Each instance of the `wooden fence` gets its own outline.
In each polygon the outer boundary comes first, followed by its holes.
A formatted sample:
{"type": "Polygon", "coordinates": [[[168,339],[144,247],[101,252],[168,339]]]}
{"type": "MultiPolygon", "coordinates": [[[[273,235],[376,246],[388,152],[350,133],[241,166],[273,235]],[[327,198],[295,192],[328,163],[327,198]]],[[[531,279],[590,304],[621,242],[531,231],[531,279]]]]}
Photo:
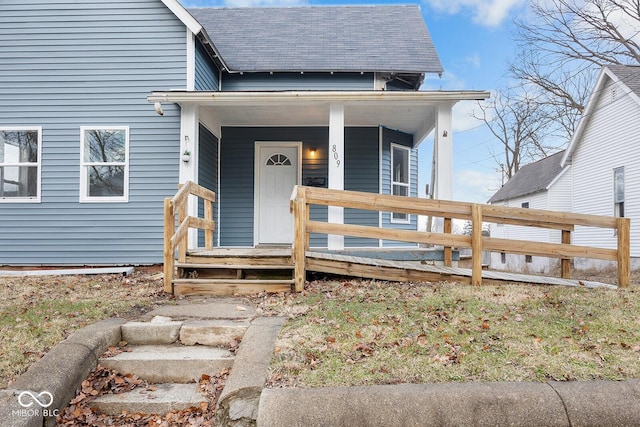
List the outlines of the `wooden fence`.
{"type": "Polygon", "coordinates": [[[186,259],[188,244],[188,228],[204,229],[205,243],[205,249],[213,249],[213,233],[215,226],[213,219],[213,204],[215,200],[215,192],[189,181],[181,186],[175,196],[164,200],[164,291],[172,294],[172,283],[174,272],[175,251],[178,250],[177,262],[184,263],[186,259]],[[188,216],[189,195],[201,198],[204,202],[204,218],[188,216]]]}
{"type": "Polygon", "coordinates": [[[557,258],[561,259],[561,277],[568,279],[570,272],[570,260],[577,257],[617,261],[617,279],[619,287],[628,287],[630,275],[630,219],[489,205],[450,201],[414,198],[349,191],[342,191],[311,187],[297,186],[292,193],[290,205],[294,218],[294,234],[293,255],[295,263],[295,291],[303,291],[306,271],[306,253],[309,249],[309,234],[314,233],[391,240],[444,247],[444,261],[446,266],[452,266],[452,247],[470,247],[472,251],[472,269],[471,284],[480,285],[482,281],[482,250],[557,258]],[[310,205],[316,205],[430,216],[444,219],[444,233],[402,230],[356,225],[338,224],[309,220],[310,205]],[[482,222],[554,229],[561,232],[561,243],[548,243],[487,237],[482,235],[482,222]],[[617,249],[611,249],[571,245],[571,234],[576,225],[617,230],[617,249]],[[451,234],[452,219],[470,220],[472,224],[472,236],[451,234]]]}

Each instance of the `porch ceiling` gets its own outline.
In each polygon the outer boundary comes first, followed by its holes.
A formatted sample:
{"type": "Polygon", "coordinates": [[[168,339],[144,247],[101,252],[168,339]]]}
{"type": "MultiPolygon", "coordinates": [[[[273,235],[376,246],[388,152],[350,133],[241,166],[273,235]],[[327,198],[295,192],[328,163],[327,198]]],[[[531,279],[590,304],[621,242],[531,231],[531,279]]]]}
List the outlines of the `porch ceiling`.
{"type": "Polygon", "coordinates": [[[378,91],[360,92],[204,92],[171,91],[167,92],[153,92],[148,98],[149,102],[169,102],[196,105],[200,106],[200,115],[215,123],[220,127],[225,126],[328,126],[330,105],[335,103],[344,104],[344,126],[383,126],[413,134],[417,143],[421,142],[435,126],[437,107],[441,105],[452,106],[460,100],[481,100],[489,97],[489,92],[479,91],[387,92],[378,91]]]}

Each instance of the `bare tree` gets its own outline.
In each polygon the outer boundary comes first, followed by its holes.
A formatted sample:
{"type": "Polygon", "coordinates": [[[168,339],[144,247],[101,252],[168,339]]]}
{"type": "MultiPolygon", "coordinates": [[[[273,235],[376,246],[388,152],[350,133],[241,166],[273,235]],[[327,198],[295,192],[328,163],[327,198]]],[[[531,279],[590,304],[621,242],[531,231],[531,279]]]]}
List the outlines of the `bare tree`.
{"type": "Polygon", "coordinates": [[[503,166],[503,170],[507,178],[511,178],[519,169],[522,162],[537,160],[550,154],[558,148],[546,142],[550,136],[548,132],[550,119],[547,111],[536,99],[524,94],[520,95],[510,90],[505,90],[494,94],[490,100],[478,103],[478,110],[474,110],[473,117],[484,122],[493,135],[500,141],[502,153],[492,153],[498,164],[503,166]]]}
{"type": "Polygon", "coordinates": [[[557,134],[567,139],[573,134],[586,103],[595,77],[601,66],[608,64],[640,64],[640,0],[534,0],[530,7],[531,13],[528,20],[518,20],[516,38],[519,43],[519,54],[511,61],[510,72],[515,78],[535,89],[529,93],[538,98],[538,102],[546,106],[549,114],[554,114],[557,134]]]}

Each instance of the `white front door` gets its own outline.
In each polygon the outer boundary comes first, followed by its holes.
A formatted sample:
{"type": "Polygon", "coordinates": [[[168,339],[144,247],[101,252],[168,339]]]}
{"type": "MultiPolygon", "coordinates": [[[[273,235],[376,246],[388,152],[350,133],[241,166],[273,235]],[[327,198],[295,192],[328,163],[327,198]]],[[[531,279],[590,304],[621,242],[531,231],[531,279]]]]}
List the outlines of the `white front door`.
{"type": "Polygon", "coordinates": [[[257,201],[256,218],[257,244],[291,244],[293,240],[293,217],[289,210],[289,201],[294,186],[298,183],[299,171],[300,143],[278,145],[278,143],[257,143],[256,147],[256,175],[259,179],[256,183],[257,201]]]}

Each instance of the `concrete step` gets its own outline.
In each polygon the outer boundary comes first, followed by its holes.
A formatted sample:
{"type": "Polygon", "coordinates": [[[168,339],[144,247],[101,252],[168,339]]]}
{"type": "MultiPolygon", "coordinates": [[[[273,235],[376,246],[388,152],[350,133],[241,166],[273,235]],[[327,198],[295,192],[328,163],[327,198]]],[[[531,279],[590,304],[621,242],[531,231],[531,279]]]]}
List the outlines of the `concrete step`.
{"type": "Polygon", "coordinates": [[[232,340],[240,340],[251,323],[247,320],[236,321],[219,319],[221,320],[195,320],[185,321],[181,327],[179,339],[182,345],[194,345],[198,344],[202,345],[220,347],[227,347],[232,340]]]}
{"type": "Polygon", "coordinates": [[[202,374],[214,375],[224,369],[232,366],[234,358],[229,351],[213,347],[170,345],[144,345],[142,346],[131,346],[130,351],[106,358],[100,358],[99,363],[103,366],[115,370],[123,374],[134,374],[152,383],[186,383],[201,379],[202,374]]]}
{"type": "Polygon", "coordinates": [[[156,316],[149,322],[131,321],[126,323],[121,326],[122,339],[130,344],[137,345],[157,345],[170,344],[174,343],[178,340],[183,322],[179,321],[173,321],[170,317],[156,316]]]}
{"type": "Polygon", "coordinates": [[[125,411],[131,413],[162,414],[175,410],[183,410],[192,407],[199,407],[201,403],[209,401],[201,394],[197,390],[197,384],[193,383],[189,384],[157,384],[146,389],[141,387],[126,393],[104,395],[97,398],[90,402],[90,407],[102,413],[110,415],[118,415],[125,411]]]}

